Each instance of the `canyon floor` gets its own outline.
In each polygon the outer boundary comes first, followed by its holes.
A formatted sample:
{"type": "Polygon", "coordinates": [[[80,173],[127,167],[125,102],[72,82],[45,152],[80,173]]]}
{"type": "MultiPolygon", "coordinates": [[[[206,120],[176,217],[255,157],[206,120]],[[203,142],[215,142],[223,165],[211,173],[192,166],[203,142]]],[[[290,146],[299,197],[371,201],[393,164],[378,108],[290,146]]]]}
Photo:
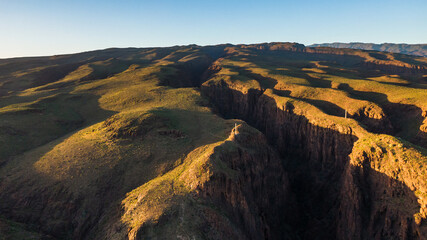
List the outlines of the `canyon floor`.
{"type": "Polygon", "coordinates": [[[294,43],[270,43],[249,45],[181,46],[162,48],[140,48],[110,49],[67,55],[43,57],[0,59],[0,239],[427,239],[427,58],[392,53],[322,47],[308,47],[294,43]]]}

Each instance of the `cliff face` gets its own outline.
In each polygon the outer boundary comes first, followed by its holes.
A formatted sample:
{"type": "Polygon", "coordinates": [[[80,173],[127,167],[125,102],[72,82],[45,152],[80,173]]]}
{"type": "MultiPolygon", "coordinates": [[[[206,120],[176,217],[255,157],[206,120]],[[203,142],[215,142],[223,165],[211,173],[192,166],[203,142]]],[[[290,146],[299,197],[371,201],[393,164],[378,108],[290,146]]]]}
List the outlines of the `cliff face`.
{"type": "MultiPolygon", "coordinates": [[[[202,91],[215,105],[220,114],[226,117],[241,118],[259,129],[265,133],[270,143],[274,145],[285,159],[285,164],[288,168],[291,189],[295,192],[299,215],[306,224],[300,231],[302,239],[311,239],[316,238],[327,239],[422,239],[426,237],[427,233],[421,224],[426,207],[423,203],[423,197],[413,195],[416,189],[424,190],[425,179],[421,176],[425,168],[410,170],[418,173],[406,173],[406,179],[389,177],[395,176],[405,164],[404,160],[389,169],[395,169],[396,173],[384,171],[378,164],[379,160],[375,155],[363,154],[354,149],[354,145],[358,138],[351,128],[333,124],[328,128],[321,127],[310,122],[306,117],[293,112],[294,107],[288,102],[280,107],[274,99],[259,90],[250,89],[246,93],[231,88],[223,80],[218,83],[206,82],[202,87],[202,91]]],[[[406,165],[407,170],[415,167],[406,165]]]]}
{"type": "MultiPolygon", "coordinates": [[[[196,189],[197,195],[204,199],[214,202],[217,206],[221,206],[235,226],[241,226],[245,235],[237,238],[258,239],[284,239],[291,238],[295,235],[289,228],[293,216],[296,212],[292,209],[293,195],[290,189],[289,182],[287,174],[283,168],[282,163],[276,151],[271,148],[262,134],[249,129],[245,126],[239,126],[233,130],[229,140],[238,144],[237,148],[230,151],[224,150],[231,147],[226,143],[214,150],[218,160],[226,164],[226,167],[235,172],[234,174],[225,174],[222,172],[214,172],[209,181],[196,189]]],[[[222,232],[219,228],[217,232],[222,232]]]]}
{"type": "Polygon", "coordinates": [[[418,212],[420,207],[416,197],[413,192],[403,183],[376,171],[367,165],[372,159],[366,159],[365,166],[349,166],[346,170],[342,185],[340,206],[339,207],[339,217],[337,220],[337,239],[424,239],[426,236],[419,227],[413,215],[418,212]]]}
{"type": "Polygon", "coordinates": [[[287,175],[281,166],[281,162],[276,152],[269,147],[264,137],[260,134],[252,135],[240,127],[233,132],[230,140],[237,143],[241,146],[233,151],[223,151],[220,147],[217,151],[219,160],[226,163],[227,167],[236,172],[237,176],[230,178],[230,175],[222,173],[214,173],[209,181],[203,186],[198,187],[197,191],[199,196],[214,202],[219,206],[223,206],[224,210],[228,213],[233,223],[237,226],[242,226],[246,236],[243,238],[254,239],[277,239],[286,233],[283,226],[286,226],[287,214],[283,214],[283,212],[291,213],[293,211],[289,207],[292,198],[287,175]]]}
{"type": "Polygon", "coordinates": [[[424,158],[411,150],[402,151],[396,150],[389,147],[402,144],[395,140],[384,136],[380,144],[369,141],[357,143],[351,155],[351,159],[344,175],[339,210],[340,220],[338,226],[337,236],[342,239],[425,239],[427,235],[425,223],[426,215],[426,196],[420,193],[426,191],[425,177],[426,167],[419,162],[408,163],[408,158],[413,157],[420,159],[424,158]],[[365,148],[366,144],[370,148],[365,148]]]}
{"type": "Polygon", "coordinates": [[[224,84],[219,86],[202,85],[202,90],[216,105],[220,113],[227,117],[239,117],[263,131],[269,140],[280,152],[288,160],[285,164],[290,167],[289,171],[292,189],[295,191],[297,198],[296,202],[301,220],[306,223],[300,231],[304,232],[303,239],[318,236],[325,238],[334,238],[333,224],[326,222],[336,216],[336,210],[335,205],[339,196],[338,190],[341,186],[340,179],[348,160],[348,156],[351,151],[353,143],[356,139],[351,133],[351,129],[327,129],[313,125],[303,116],[292,113],[292,104],[279,108],[274,100],[256,90],[251,90],[246,94],[229,88],[224,84]]]}
{"type": "Polygon", "coordinates": [[[293,196],[290,190],[287,176],[276,151],[269,147],[265,138],[261,133],[241,123],[232,132],[229,138],[223,142],[201,147],[188,155],[183,164],[156,180],[148,183],[130,193],[123,203],[124,209],[122,220],[125,224],[119,227],[107,227],[108,236],[104,238],[121,238],[126,236],[130,239],[164,238],[213,239],[293,239],[295,235],[288,226],[295,212],[290,206],[293,201],[293,196]],[[154,197],[160,195],[165,191],[170,193],[161,199],[154,197]],[[147,211],[155,213],[141,215],[147,211]],[[116,231],[110,229],[122,229],[116,231]]]}
{"type": "Polygon", "coordinates": [[[218,85],[207,83],[202,86],[202,92],[211,99],[220,113],[227,118],[240,118],[255,126],[263,132],[264,132],[269,141],[274,144],[283,155],[290,154],[301,157],[308,160],[314,164],[319,163],[319,167],[326,169],[332,166],[342,169],[347,161],[348,155],[351,151],[352,143],[358,139],[352,135],[351,128],[347,128],[340,126],[336,129],[329,129],[317,126],[309,122],[305,116],[293,113],[293,105],[289,102],[283,106],[277,106],[276,101],[259,90],[251,89],[246,93],[232,89],[224,82],[218,85]]]}

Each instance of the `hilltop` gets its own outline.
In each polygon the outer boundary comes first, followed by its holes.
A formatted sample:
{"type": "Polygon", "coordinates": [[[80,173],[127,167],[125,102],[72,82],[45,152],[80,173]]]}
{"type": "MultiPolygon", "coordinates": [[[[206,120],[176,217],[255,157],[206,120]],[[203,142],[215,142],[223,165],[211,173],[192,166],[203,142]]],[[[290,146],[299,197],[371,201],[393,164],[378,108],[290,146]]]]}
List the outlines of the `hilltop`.
{"type": "Polygon", "coordinates": [[[368,43],[361,43],[357,42],[347,43],[342,43],[337,42],[333,43],[326,43],[309,45],[312,47],[322,47],[343,48],[347,48],[365,50],[371,50],[387,52],[398,53],[423,57],[427,57],[427,44],[404,44],[384,43],[380,44],[368,43]]]}
{"type": "Polygon", "coordinates": [[[0,59],[0,203],[0,238],[69,239],[374,239],[425,239],[427,233],[427,58],[385,52],[305,46],[297,43],[266,43],[249,45],[183,46],[164,48],[118,48],[74,54],[45,57],[0,59]]]}

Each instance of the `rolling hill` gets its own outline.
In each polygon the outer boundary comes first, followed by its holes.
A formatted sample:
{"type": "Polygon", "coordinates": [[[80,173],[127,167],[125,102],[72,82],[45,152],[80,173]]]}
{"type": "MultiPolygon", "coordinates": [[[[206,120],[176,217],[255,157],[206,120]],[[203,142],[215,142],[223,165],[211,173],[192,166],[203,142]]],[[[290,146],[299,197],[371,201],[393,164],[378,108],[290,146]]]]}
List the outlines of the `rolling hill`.
{"type": "Polygon", "coordinates": [[[426,239],[427,230],[427,58],[374,51],[310,47],[295,43],[267,43],[250,45],[180,46],[165,48],[118,48],[49,57],[0,59],[0,239],[341,239],[426,239]]]}

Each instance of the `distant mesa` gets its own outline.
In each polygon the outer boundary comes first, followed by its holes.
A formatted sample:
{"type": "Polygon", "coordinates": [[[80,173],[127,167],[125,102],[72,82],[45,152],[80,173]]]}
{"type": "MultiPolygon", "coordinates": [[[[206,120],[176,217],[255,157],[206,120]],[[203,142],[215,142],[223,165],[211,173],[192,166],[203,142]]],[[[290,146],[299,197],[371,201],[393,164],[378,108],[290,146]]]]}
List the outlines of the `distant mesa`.
{"type": "Polygon", "coordinates": [[[417,56],[427,57],[427,44],[404,44],[384,43],[380,44],[355,42],[347,43],[333,42],[335,43],[330,43],[314,44],[309,47],[322,47],[343,48],[347,48],[365,50],[371,50],[387,52],[398,53],[417,56]]]}

